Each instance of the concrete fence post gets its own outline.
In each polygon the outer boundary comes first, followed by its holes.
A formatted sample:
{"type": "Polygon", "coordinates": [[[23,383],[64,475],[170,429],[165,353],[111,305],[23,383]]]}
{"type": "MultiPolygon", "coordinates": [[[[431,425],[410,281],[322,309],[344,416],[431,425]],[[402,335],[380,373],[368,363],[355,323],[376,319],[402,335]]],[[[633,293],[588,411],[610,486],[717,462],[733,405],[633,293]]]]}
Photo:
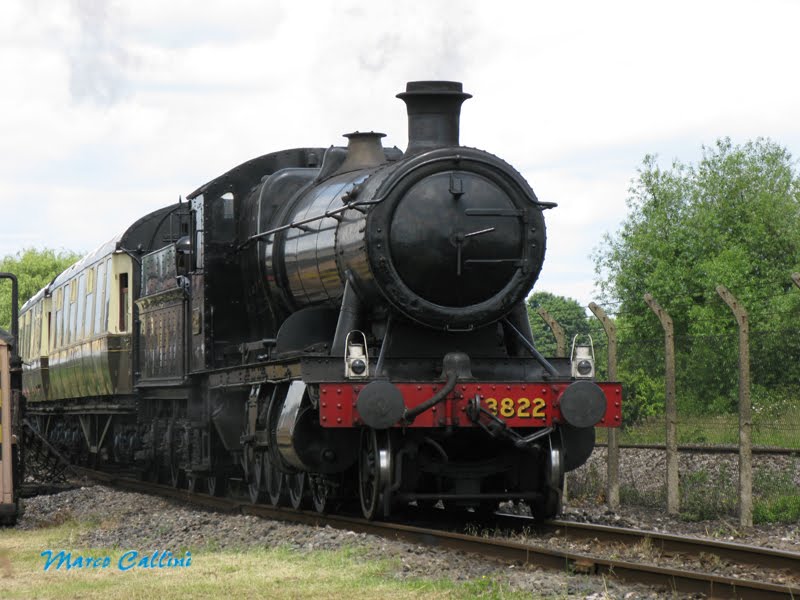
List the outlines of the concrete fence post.
{"type": "Polygon", "coordinates": [[[566,357],[566,339],[564,330],[558,322],[554,319],[550,313],[543,308],[538,308],[537,312],[551,330],[555,338],[557,346],[556,353],[556,357],[566,357]]]}
{"type": "MultiPolygon", "coordinates": [[[[557,346],[556,353],[556,357],[562,358],[566,356],[566,339],[564,329],[548,311],[540,307],[535,310],[549,327],[555,338],[557,346]]],[[[565,476],[562,493],[562,503],[568,502],[568,481],[565,476]]]]}
{"type": "Polygon", "coordinates": [[[658,304],[650,293],[645,293],[644,300],[659,319],[665,334],[665,389],[666,459],[667,513],[674,516],[680,509],[677,437],[676,373],[675,366],[674,331],[672,318],[658,304]]]}
{"type": "Polygon", "coordinates": [[[748,314],[746,310],[724,285],[717,285],[716,291],[734,313],[739,329],[739,374],[738,378],[739,392],[739,500],[740,526],[746,528],[752,527],[752,446],[751,431],[752,427],[750,385],[749,333],[748,314]]]}
{"type": "MultiPolygon", "coordinates": [[[[612,509],[618,508],[620,503],[619,486],[619,429],[615,427],[610,427],[606,430],[608,435],[607,450],[607,482],[606,497],[607,505],[612,509]]],[[[614,322],[605,312],[602,308],[592,301],[588,307],[603,326],[607,337],[608,347],[607,370],[607,380],[613,382],[617,381],[617,343],[616,326],[614,322]]]]}

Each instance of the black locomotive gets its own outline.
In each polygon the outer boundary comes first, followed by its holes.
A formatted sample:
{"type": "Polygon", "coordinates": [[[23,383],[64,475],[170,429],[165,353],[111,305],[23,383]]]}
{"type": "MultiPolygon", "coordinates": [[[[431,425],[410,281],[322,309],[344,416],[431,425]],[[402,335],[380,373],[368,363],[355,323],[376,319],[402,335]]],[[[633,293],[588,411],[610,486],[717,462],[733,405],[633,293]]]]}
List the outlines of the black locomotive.
{"type": "Polygon", "coordinates": [[[350,133],[348,147],[300,148],[268,154],[242,164],[199,188],[182,202],[150,214],[63,273],[22,308],[25,387],[31,418],[52,443],[79,459],[135,465],[146,475],[220,495],[230,483],[246,485],[253,500],[300,507],[308,497],[319,512],[343,502],[359,502],[366,518],[385,516],[398,504],[437,504],[465,509],[493,509],[500,500],[527,500],[539,518],[558,513],[564,473],[584,463],[594,447],[594,426],[619,426],[621,386],[593,383],[591,362],[542,358],[533,345],[524,302],[542,267],[546,237],[543,211],[553,205],[539,201],[520,173],[492,154],[459,145],[460,106],[469,96],[458,82],[411,82],[399,96],[407,104],[409,141],[406,151],[381,146],[382,133],[350,133]]]}

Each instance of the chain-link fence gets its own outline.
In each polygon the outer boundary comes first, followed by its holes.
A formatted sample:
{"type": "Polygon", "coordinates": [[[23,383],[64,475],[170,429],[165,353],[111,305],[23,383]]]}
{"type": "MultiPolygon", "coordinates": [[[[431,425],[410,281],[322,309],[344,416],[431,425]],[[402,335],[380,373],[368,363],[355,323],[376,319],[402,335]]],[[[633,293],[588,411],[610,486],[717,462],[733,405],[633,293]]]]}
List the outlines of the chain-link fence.
{"type": "MultiPolygon", "coordinates": [[[[617,378],[625,387],[623,428],[618,432],[619,454],[617,493],[621,504],[663,508],[692,519],[739,515],[743,526],[751,522],[800,521],[800,339],[790,324],[774,325],[757,313],[752,321],[736,317],[732,311],[729,325],[722,329],[694,330],[677,323],[672,332],[650,328],[645,335],[633,328],[617,332],[617,378]],[[675,453],[670,454],[668,432],[670,394],[674,402],[675,453]],[[668,359],[670,343],[674,357],[674,367],[668,359]],[[674,479],[670,478],[670,459],[674,470],[674,479]]],[[[570,498],[609,500],[615,491],[609,489],[607,454],[608,430],[598,428],[597,449],[589,463],[568,477],[570,498]]],[[[594,331],[599,379],[607,376],[605,334],[594,331]]],[[[747,317],[744,307],[734,304],[747,317]]]]}

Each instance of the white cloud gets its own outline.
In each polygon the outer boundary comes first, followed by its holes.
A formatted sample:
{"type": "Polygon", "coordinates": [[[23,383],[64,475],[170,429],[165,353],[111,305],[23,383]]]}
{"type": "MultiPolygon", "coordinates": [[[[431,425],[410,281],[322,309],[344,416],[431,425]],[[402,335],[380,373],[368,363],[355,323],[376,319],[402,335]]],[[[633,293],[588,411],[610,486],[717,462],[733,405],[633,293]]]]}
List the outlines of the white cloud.
{"type": "Polygon", "coordinates": [[[406,147],[405,106],[394,97],[410,79],[459,79],[474,96],[462,109],[462,142],[499,154],[523,173],[543,200],[560,202],[560,207],[548,213],[548,255],[540,286],[587,302],[591,298],[593,270],[587,255],[624,216],[628,183],[645,152],[696,160],[700,146],[726,134],[741,140],[766,134],[800,155],[800,84],[794,74],[800,5],[791,1],[642,3],[637,1],[583,2],[442,1],[366,2],[210,1],[8,0],[0,24],[0,76],[5,84],[0,100],[0,204],[4,216],[0,255],[31,244],[87,250],[116,233],[145,211],[169,203],[239,163],[260,154],[289,147],[343,143],[341,134],[357,129],[387,132],[386,144],[406,147]]]}

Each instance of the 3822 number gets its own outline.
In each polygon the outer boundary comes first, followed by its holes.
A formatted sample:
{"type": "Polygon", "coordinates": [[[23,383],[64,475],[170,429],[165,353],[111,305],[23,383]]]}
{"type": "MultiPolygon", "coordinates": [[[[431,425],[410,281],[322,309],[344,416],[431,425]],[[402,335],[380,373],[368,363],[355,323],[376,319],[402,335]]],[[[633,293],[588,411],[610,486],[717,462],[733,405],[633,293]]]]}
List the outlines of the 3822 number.
{"type": "Polygon", "coordinates": [[[490,398],[483,399],[484,404],[489,411],[496,416],[501,416],[507,418],[516,417],[520,418],[541,419],[545,419],[545,408],[546,404],[544,398],[535,398],[532,400],[525,397],[514,399],[508,397],[500,399],[490,398]]]}

